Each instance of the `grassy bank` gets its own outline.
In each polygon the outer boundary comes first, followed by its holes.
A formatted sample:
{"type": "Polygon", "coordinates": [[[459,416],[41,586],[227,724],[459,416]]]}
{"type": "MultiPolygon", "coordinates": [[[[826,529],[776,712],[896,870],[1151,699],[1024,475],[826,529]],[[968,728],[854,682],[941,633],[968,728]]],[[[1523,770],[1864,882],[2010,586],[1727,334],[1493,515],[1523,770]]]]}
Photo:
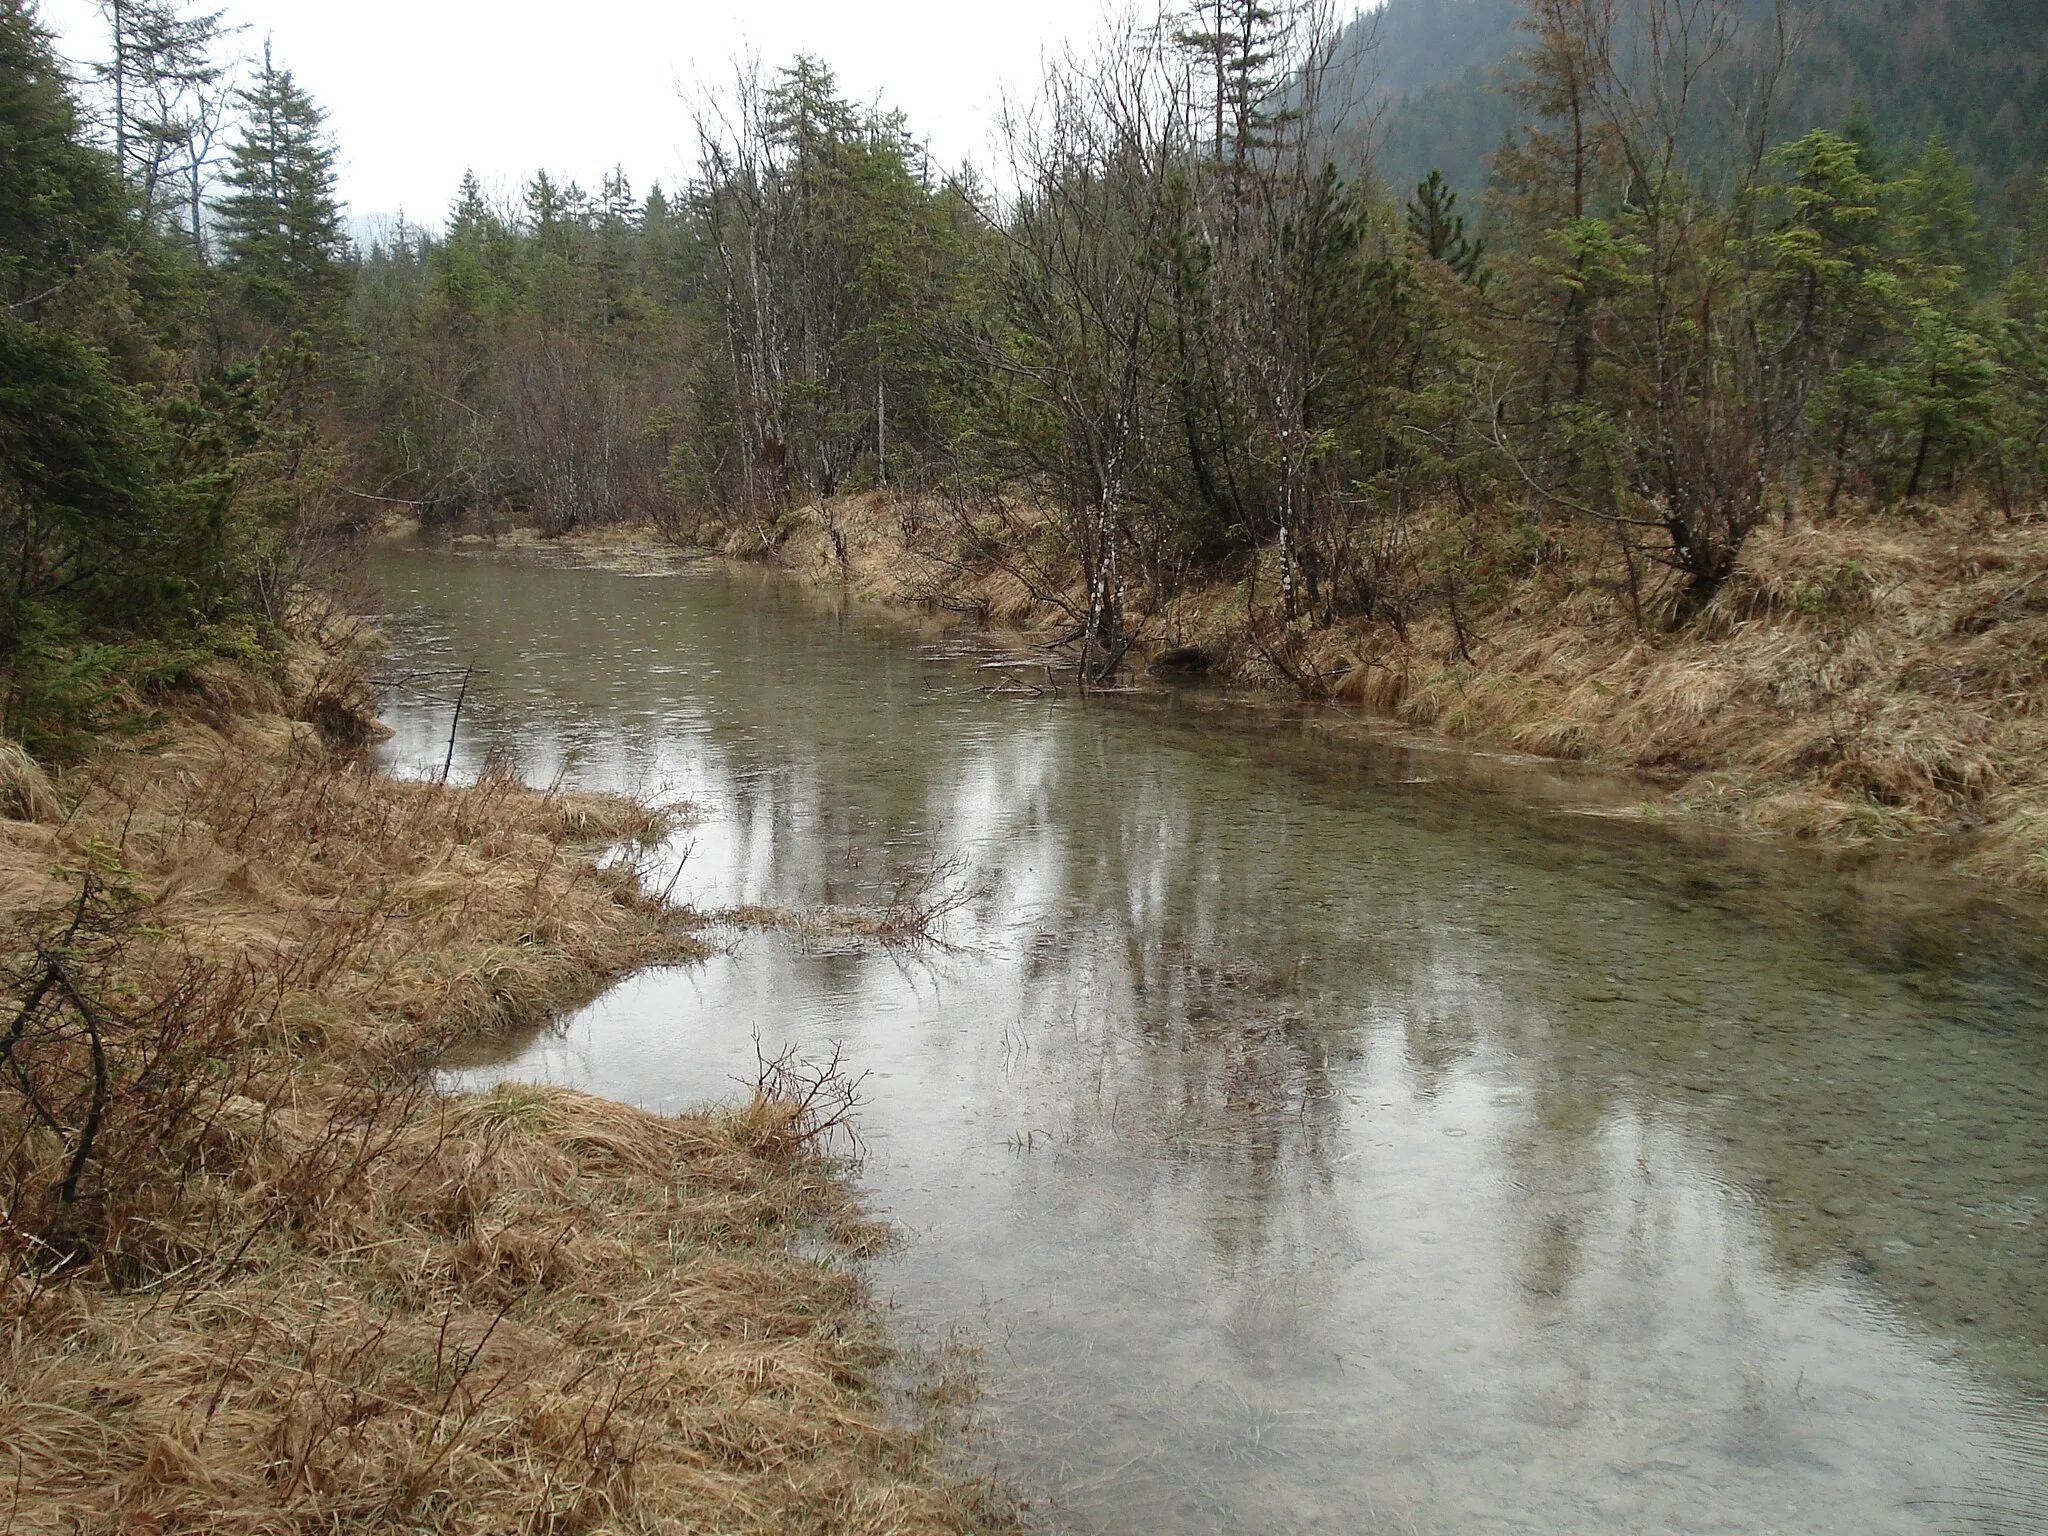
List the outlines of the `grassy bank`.
{"type": "Polygon", "coordinates": [[[957,1532],[975,1521],[974,1494],[947,1483],[927,1440],[885,1422],[875,1377],[886,1357],[855,1276],[830,1255],[880,1240],[821,1152],[817,1086],[785,1072],[734,1113],[664,1118],[564,1090],[512,1087],[472,1096],[438,1092],[429,1069],[446,1042],[539,1022],[637,964],[695,953],[690,920],[643,894],[630,862],[593,860],[601,847],[659,833],[661,818],[626,800],[532,792],[498,778],[461,788],[388,780],[359,766],[368,692],[346,658],[296,665],[281,682],[217,668],[156,734],[117,745],[54,778],[15,753],[0,765],[0,903],[10,997],[0,1111],[0,1528],[8,1531],[957,1532]]]}
{"type": "MultiPolygon", "coordinates": [[[[1402,578],[1430,598],[1429,567],[1456,564],[1456,601],[1416,601],[1402,625],[1351,619],[1281,624],[1271,571],[1187,587],[1161,602],[1132,597],[1133,666],[1191,646],[1212,678],[1346,703],[1467,741],[1645,771],[1648,809],[1707,817],[1846,849],[1893,848],[2005,884],[2048,890],[2048,524],[2008,522],[1983,508],[1957,506],[1878,516],[1848,515],[1793,531],[1754,534],[1732,579],[1684,624],[1646,617],[1613,546],[1581,528],[1429,555],[1457,534],[1422,515],[1403,533],[1402,578]]],[[[1048,638],[1071,632],[1087,609],[1075,575],[1024,509],[964,509],[867,496],[799,509],[772,529],[706,530],[726,553],[775,559],[809,578],[887,603],[937,608],[1048,638]]]]}

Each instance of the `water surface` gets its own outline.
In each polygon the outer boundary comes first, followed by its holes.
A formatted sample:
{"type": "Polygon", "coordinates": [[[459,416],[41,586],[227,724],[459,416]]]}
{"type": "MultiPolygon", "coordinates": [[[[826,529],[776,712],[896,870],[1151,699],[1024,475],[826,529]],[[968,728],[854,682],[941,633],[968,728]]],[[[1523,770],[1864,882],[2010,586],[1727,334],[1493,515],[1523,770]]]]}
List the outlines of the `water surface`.
{"type": "MultiPolygon", "coordinates": [[[[707,907],[883,904],[912,886],[957,893],[938,948],[891,951],[818,933],[746,933],[703,964],[647,972],[470,1074],[556,1080],[665,1110],[736,1096],[761,1052],[841,1050],[863,1081],[864,1181],[909,1239],[876,1273],[907,1336],[978,1341],[990,1397],[980,1445],[1049,1528],[1093,1532],[2027,1532],[2048,1530],[2047,1003],[2038,913],[1907,873],[1852,881],[1796,855],[1712,844],[1578,812],[1617,800],[1611,783],[1388,742],[1311,711],[1241,708],[1198,693],[1096,700],[984,691],[993,674],[918,630],[756,574],[706,564],[644,575],[493,552],[391,548],[376,559],[398,639],[393,673],[479,667],[453,746],[457,779],[496,755],[532,779],[691,800],[703,819],[666,852],[679,898],[707,907]]],[[[389,698],[394,768],[438,774],[450,741],[449,680],[422,678],[389,698]]]]}

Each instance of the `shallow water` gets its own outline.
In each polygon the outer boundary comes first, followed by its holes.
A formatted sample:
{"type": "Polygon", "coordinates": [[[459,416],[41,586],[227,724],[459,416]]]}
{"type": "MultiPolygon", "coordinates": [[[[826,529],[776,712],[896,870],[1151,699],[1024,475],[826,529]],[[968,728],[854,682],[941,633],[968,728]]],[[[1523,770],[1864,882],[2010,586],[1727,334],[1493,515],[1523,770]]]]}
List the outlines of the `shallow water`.
{"type": "MultiPolygon", "coordinates": [[[[957,894],[938,948],[890,951],[813,932],[748,932],[701,965],[648,972],[465,1075],[559,1080],[660,1109],[737,1096],[763,1051],[840,1049],[863,1080],[864,1181],[910,1239],[875,1275],[909,1337],[979,1341],[989,1398],[980,1446],[1050,1528],[1097,1532],[2012,1532],[2048,1530],[2048,976],[2039,911],[1904,873],[1851,880],[1804,859],[1587,815],[1644,794],[1590,776],[1423,749],[1312,711],[1240,708],[1199,693],[1089,700],[981,692],[992,673],[910,627],[719,565],[640,575],[507,554],[391,548],[374,571],[395,615],[394,673],[478,665],[452,755],[458,780],[496,753],[532,779],[690,799],[703,819],[668,852],[678,900],[802,907],[885,903],[908,882],[957,894]]],[[[437,774],[449,745],[451,678],[393,689],[391,765],[437,774]]]]}

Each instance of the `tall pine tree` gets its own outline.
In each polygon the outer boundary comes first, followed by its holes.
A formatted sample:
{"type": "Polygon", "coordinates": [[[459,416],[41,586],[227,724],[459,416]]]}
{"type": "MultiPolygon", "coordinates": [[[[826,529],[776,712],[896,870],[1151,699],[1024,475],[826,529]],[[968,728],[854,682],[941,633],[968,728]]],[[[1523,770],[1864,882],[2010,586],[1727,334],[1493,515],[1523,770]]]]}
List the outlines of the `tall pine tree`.
{"type": "Polygon", "coordinates": [[[276,67],[267,48],[255,83],[241,93],[242,132],[230,151],[229,192],[216,205],[226,265],[252,317],[265,326],[320,335],[338,325],[351,280],[349,249],[336,196],[335,153],[324,132],[325,114],[285,70],[276,67]]]}

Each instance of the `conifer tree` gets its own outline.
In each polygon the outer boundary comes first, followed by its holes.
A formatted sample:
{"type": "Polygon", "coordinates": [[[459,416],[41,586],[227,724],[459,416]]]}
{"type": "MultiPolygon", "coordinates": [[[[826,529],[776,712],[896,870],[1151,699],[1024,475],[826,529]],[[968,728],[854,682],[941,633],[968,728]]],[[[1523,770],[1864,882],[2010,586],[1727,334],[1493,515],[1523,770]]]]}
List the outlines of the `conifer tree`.
{"type": "MultiPolygon", "coordinates": [[[[222,609],[223,592],[236,575],[236,523],[227,505],[230,400],[197,401],[163,371],[168,324],[187,299],[178,267],[154,244],[110,155],[87,143],[60,63],[25,0],[0,0],[0,477],[0,729],[40,750],[106,702],[105,667],[85,664],[90,655],[115,658],[129,640],[161,638],[222,609]]],[[[260,434],[244,419],[231,432],[243,444],[260,434]]]]}
{"type": "Polygon", "coordinates": [[[181,223],[201,263],[207,258],[204,199],[218,140],[234,95],[226,83],[227,68],[218,56],[219,45],[236,28],[224,27],[220,10],[189,12],[185,0],[102,0],[101,9],[110,31],[111,57],[94,69],[108,96],[107,111],[117,166],[150,217],[181,223]]]}
{"type": "Polygon", "coordinates": [[[263,64],[254,84],[238,96],[244,117],[241,135],[230,150],[229,193],[215,204],[227,265],[253,318],[286,331],[320,332],[337,324],[350,280],[349,249],[336,196],[335,153],[324,132],[325,114],[297,84],[289,70],[277,68],[266,45],[263,64]]]}
{"type": "MultiPolygon", "coordinates": [[[[1785,176],[1777,191],[1784,212],[1762,239],[1760,254],[1774,285],[1772,320],[1785,356],[1780,372],[1791,395],[1785,445],[1783,525],[1789,531],[1798,516],[1801,465],[1812,398],[1818,381],[1863,355],[1884,327],[1885,287],[1879,263],[1881,213],[1878,185],[1866,168],[1865,149],[1847,136],[1818,129],[1773,151],[1769,162],[1785,176]]],[[[1836,399],[1836,413],[1855,410],[1852,397],[1836,399]]]]}
{"type": "Polygon", "coordinates": [[[1553,361],[1542,382],[1546,406],[1558,388],[1572,401],[1584,400],[1591,387],[1595,348],[1592,295],[1595,260],[1588,247],[1601,231],[1589,223],[1603,207],[1620,158],[1618,126],[1605,111],[1599,86],[1611,67],[1612,6],[1605,0],[1532,0],[1519,28],[1529,37],[1513,56],[1517,69],[1506,90],[1528,119],[1495,156],[1495,172],[1508,218],[1525,229],[1538,231],[1556,248],[1551,279],[1539,302],[1554,311],[1553,361]],[[1560,366],[1559,352],[1568,353],[1568,368],[1560,366]]]}
{"type": "Polygon", "coordinates": [[[538,170],[524,190],[523,199],[534,232],[544,238],[570,214],[570,198],[563,188],[544,170],[538,170]]]}
{"type": "Polygon", "coordinates": [[[48,38],[23,0],[0,0],[0,301],[0,500],[0,568],[13,577],[0,586],[0,674],[12,675],[30,607],[52,579],[73,579],[80,551],[133,522],[141,478],[133,401],[109,371],[107,357],[72,333],[61,297],[79,267],[124,232],[123,196],[107,157],[81,142],[80,125],[48,38]]]}
{"type": "Polygon", "coordinates": [[[1188,18],[1190,24],[1173,34],[1176,45],[1194,57],[1209,79],[1212,142],[1210,148],[1215,160],[1242,172],[1248,159],[1291,114],[1282,104],[1276,68],[1285,54],[1294,20],[1293,9],[1255,0],[1205,0],[1188,18]]]}
{"type": "Polygon", "coordinates": [[[473,170],[465,170],[460,181],[456,198],[451,206],[449,218],[449,232],[451,237],[480,230],[493,222],[493,215],[484,197],[481,185],[473,170]]]}
{"type": "Polygon", "coordinates": [[[0,299],[8,316],[30,320],[41,302],[56,296],[64,279],[92,248],[112,240],[123,224],[122,197],[107,158],[82,142],[77,112],[67,92],[64,75],[31,8],[20,0],[0,0],[0,299]]]}
{"type": "Polygon", "coordinates": [[[1456,212],[1457,193],[1446,184],[1440,170],[1433,168],[1416,188],[1415,196],[1406,206],[1407,228],[1428,258],[1442,262],[1466,281],[1477,282],[1485,241],[1467,236],[1464,216],[1456,212]]]}
{"type": "Polygon", "coordinates": [[[435,245],[429,265],[428,289],[451,336],[470,342],[483,318],[510,303],[509,269],[515,236],[504,218],[491,206],[474,171],[465,171],[456,197],[449,210],[445,237],[435,245]]]}
{"type": "Polygon", "coordinates": [[[1996,484],[2009,519],[2026,497],[2041,498],[2048,487],[2048,174],[2022,195],[2013,262],[2000,295],[1999,356],[2007,385],[1999,400],[1998,442],[1993,466],[1996,484]]]}

